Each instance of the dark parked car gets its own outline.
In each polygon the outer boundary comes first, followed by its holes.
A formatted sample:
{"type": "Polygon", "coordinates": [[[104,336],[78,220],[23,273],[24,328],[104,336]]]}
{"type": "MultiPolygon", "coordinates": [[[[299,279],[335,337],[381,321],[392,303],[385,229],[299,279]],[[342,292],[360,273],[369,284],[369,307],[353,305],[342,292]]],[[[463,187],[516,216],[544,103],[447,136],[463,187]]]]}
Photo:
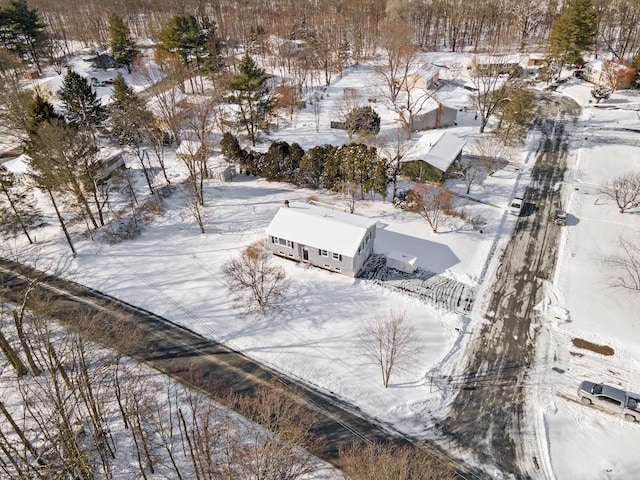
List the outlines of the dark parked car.
{"type": "Polygon", "coordinates": [[[567,213],[564,211],[560,210],[556,210],[554,216],[554,223],[561,226],[565,226],[567,221],[567,213]]]}

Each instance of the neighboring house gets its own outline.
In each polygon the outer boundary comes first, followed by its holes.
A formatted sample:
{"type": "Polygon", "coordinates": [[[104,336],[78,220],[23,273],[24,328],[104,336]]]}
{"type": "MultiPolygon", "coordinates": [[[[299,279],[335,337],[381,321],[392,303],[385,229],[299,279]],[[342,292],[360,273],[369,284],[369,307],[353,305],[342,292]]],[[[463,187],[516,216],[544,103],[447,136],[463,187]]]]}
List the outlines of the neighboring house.
{"type": "Polygon", "coordinates": [[[581,78],[589,82],[599,86],[604,86],[613,90],[630,88],[635,71],[632,66],[608,60],[595,60],[585,64],[581,72],[581,78]]]}
{"type": "Polygon", "coordinates": [[[490,73],[494,75],[509,74],[516,70],[522,73],[530,61],[528,55],[483,55],[479,54],[473,56],[471,60],[471,70],[474,75],[490,73]]]}
{"type": "Polygon", "coordinates": [[[443,131],[436,131],[423,134],[406,153],[402,159],[401,174],[414,179],[432,181],[442,181],[449,170],[456,160],[460,159],[465,145],[465,141],[453,135],[443,131]]]}
{"type": "Polygon", "coordinates": [[[115,170],[125,167],[124,159],[122,150],[115,148],[106,147],[101,149],[96,156],[96,161],[98,166],[98,170],[96,174],[96,179],[98,182],[102,182],[108,179],[112,175],[115,170]]]}
{"type": "Polygon", "coordinates": [[[269,247],[274,254],[300,262],[304,262],[352,277],[356,277],[373,251],[377,221],[358,215],[329,209],[306,203],[286,201],[284,206],[280,208],[272,220],[266,231],[269,247]]]}
{"type": "Polygon", "coordinates": [[[429,99],[429,101],[425,107],[423,112],[415,115],[413,121],[412,132],[452,126],[456,124],[457,116],[457,110],[446,106],[438,102],[433,99],[429,99]]]}
{"type": "Polygon", "coordinates": [[[425,70],[418,73],[407,74],[403,80],[402,90],[409,90],[420,89],[424,90],[432,88],[439,79],[439,69],[432,69],[428,70],[425,70]]]}

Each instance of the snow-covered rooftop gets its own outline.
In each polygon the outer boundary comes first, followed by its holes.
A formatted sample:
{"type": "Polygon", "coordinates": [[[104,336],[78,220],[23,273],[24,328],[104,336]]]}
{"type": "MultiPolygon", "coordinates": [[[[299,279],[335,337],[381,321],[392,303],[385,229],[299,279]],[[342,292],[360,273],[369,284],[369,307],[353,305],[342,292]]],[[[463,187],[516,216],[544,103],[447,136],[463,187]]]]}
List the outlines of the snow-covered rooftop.
{"type": "Polygon", "coordinates": [[[286,239],[296,243],[322,249],[350,257],[354,257],[368,229],[377,223],[376,220],[354,214],[333,210],[302,202],[291,202],[289,207],[282,206],[272,220],[266,231],[267,235],[286,239]]]}
{"type": "Polygon", "coordinates": [[[403,162],[421,160],[426,162],[444,172],[446,172],[462,150],[466,142],[458,137],[440,130],[428,133],[421,136],[407,152],[402,160],[403,162]]]}

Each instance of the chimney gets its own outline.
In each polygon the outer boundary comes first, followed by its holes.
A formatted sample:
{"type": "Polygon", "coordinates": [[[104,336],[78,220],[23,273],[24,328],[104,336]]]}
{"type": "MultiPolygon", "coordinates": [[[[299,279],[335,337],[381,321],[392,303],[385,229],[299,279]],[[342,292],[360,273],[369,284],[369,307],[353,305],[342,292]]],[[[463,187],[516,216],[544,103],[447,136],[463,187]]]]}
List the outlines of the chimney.
{"type": "Polygon", "coordinates": [[[287,200],[284,201],[284,206],[285,208],[289,208],[289,201],[287,200]]]}

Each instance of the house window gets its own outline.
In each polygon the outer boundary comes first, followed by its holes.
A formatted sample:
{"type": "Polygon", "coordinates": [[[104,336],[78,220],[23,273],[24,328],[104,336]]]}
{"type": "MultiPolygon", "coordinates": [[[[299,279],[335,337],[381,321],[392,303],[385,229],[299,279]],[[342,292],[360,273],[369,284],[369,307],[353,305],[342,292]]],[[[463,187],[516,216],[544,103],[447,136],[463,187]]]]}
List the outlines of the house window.
{"type": "Polygon", "coordinates": [[[341,272],[341,268],[339,267],[335,267],[335,271],[340,272],[341,272]]]}
{"type": "Polygon", "coordinates": [[[333,259],[341,261],[342,259],[342,258],[341,254],[333,253],[332,255],[333,259]]]}
{"type": "Polygon", "coordinates": [[[272,236],[269,238],[271,239],[271,243],[276,243],[276,238],[272,236]]]}
{"type": "Polygon", "coordinates": [[[281,238],[279,239],[278,240],[279,244],[282,245],[287,245],[287,240],[281,238]]]}
{"type": "Polygon", "coordinates": [[[324,250],[320,249],[319,251],[319,255],[324,257],[328,257],[328,253],[327,250],[324,250]]]}
{"type": "Polygon", "coordinates": [[[291,248],[293,248],[294,245],[293,242],[287,240],[287,246],[291,248]]]}
{"type": "Polygon", "coordinates": [[[323,266],[328,269],[332,268],[331,267],[330,265],[326,264],[323,265],[323,266]]]}

